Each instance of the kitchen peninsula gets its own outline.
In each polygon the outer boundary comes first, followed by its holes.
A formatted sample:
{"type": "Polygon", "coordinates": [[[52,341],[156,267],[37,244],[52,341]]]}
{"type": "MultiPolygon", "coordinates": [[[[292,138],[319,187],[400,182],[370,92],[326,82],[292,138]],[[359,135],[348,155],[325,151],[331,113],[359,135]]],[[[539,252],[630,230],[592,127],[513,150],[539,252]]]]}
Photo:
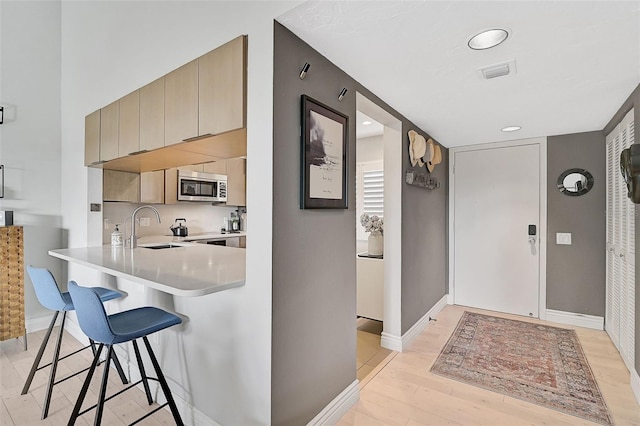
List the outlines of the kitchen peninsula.
{"type": "Polygon", "coordinates": [[[245,279],[245,249],[224,247],[186,242],[182,238],[160,237],[141,238],[137,248],[103,246],[95,247],[62,249],[49,251],[50,255],[69,262],[77,263],[104,273],[121,278],[176,296],[200,296],[244,285],[245,279]]]}

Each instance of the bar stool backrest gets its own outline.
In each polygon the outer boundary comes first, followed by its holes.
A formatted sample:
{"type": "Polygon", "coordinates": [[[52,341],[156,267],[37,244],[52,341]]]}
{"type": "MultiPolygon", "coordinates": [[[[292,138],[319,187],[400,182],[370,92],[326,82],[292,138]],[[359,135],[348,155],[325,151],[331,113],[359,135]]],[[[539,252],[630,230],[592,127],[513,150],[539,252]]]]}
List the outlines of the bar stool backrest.
{"type": "Polygon", "coordinates": [[[74,281],[69,281],[68,288],[72,298],[80,327],[88,337],[96,342],[111,345],[116,337],[110,326],[104,306],[98,294],[93,288],[80,286],[74,281]]]}
{"type": "Polygon", "coordinates": [[[73,309],[73,303],[69,300],[65,300],[53,276],[49,270],[45,268],[39,268],[28,265],[26,269],[31,280],[38,300],[42,305],[48,309],[55,311],[67,311],[73,309]]]}

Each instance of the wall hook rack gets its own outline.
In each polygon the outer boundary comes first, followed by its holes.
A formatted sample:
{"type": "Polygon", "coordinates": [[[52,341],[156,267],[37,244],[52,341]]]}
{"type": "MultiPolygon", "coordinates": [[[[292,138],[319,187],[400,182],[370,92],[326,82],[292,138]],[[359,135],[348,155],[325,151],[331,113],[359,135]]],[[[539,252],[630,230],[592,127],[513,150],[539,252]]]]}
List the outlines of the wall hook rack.
{"type": "Polygon", "coordinates": [[[405,183],[411,185],[420,187],[432,190],[437,189],[441,187],[440,181],[436,178],[431,176],[431,174],[426,172],[418,172],[411,169],[407,169],[405,175],[405,183]]]}

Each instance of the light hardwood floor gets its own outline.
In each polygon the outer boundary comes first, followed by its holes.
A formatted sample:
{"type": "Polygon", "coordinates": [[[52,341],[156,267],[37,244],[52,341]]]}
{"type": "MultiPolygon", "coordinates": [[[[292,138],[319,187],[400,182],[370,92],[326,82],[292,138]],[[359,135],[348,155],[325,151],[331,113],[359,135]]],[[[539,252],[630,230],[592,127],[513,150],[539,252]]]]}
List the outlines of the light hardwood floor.
{"type": "MultiPolygon", "coordinates": [[[[456,306],[446,306],[413,343],[407,352],[393,354],[386,365],[361,385],[359,402],[340,420],[339,425],[404,425],[409,426],[430,425],[593,425],[594,423],[500,394],[432,374],[429,370],[454,329],[465,310],[521,320],[537,321],[521,317],[456,306]]],[[[602,393],[617,426],[630,425],[640,425],[640,409],[633,396],[629,381],[629,374],[614,346],[605,332],[540,321],[544,324],[575,329],[602,393]]]]}
{"type": "Polygon", "coordinates": [[[357,350],[356,354],[357,372],[357,377],[359,381],[363,383],[380,368],[379,366],[384,363],[387,357],[394,352],[381,346],[381,342],[382,322],[363,318],[359,318],[357,322],[357,350]]]}
{"type": "MultiPolygon", "coordinates": [[[[584,420],[489,391],[431,374],[429,369],[454,329],[464,310],[523,320],[528,319],[456,306],[447,306],[414,342],[408,352],[400,353],[375,350],[375,333],[359,330],[358,376],[361,380],[360,401],[340,420],[339,425],[410,425],[594,425],[584,420]]],[[[0,426],[62,425],[66,423],[84,376],[79,375],[55,387],[49,416],[45,421],[40,420],[47,373],[38,372],[28,395],[21,396],[20,391],[45,331],[29,334],[29,351],[23,351],[22,342],[14,339],[0,343],[0,426]]],[[[580,328],[575,328],[592,369],[617,426],[640,425],[640,409],[633,396],[629,382],[629,375],[612,343],[604,332],[580,328]]],[[[106,403],[103,425],[120,425],[127,424],[149,410],[143,393],[138,389],[129,391],[106,403]]],[[[61,362],[58,377],[63,377],[79,364],[89,365],[90,351],[84,352],[61,362]]],[[[174,425],[170,413],[163,410],[140,423],[144,425],[174,425]]],[[[71,335],[65,335],[62,353],[69,353],[81,345],[71,335]]],[[[101,373],[99,367],[87,397],[92,403],[96,400],[101,373]]],[[[111,370],[109,390],[114,392],[122,387],[115,370],[111,370]]],[[[78,425],[92,424],[94,416],[90,413],[79,419],[78,425]]],[[[53,346],[51,342],[44,359],[50,360],[53,346]]],[[[558,324],[541,322],[550,325],[563,326],[558,324]]]]}
{"type": "MultiPolygon", "coordinates": [[[[85,377],[87,373],[82,373],[55,386],[53,390],[49,415],[45,420],[40,420],[49,369],[44,369],[37,373],[30,388],[30,392],[25,395],[19,395],[44,336],[45,330],[28,334],[28,350],[24,351],[22,340],[13,339],[0,343],[0,426],[66,425],[85,377]]],[[[102,424],[107,425],[126,425],[155,408],[155,403],[150,409],[142,390],[134,388],[114,398],[106,403],[102,424]]],[[[57,379],[63,378],[78,370],[89,366],[92,358],[91,350],[85,350],[60,362],[58,366],[57,379]]],[[[103,368],[98,367],[91,384],[83,408],[96,404],[103,368]]],[[[175,425],[169,411],[161,410],[138,424],[145,425],[175,425]]],[[[65,333],[61,350],[61,356],[70,353],[83,346],[69,334],[65,333]]],[[[108,396],[124,388],[115,369],[110,369],[108,396]]],[[[50,362],[55,345],[55,339],[53,335],[42,360],[43,364],[50,362]]],[[[95,410],[81,416],[75,424],[80,425],[93,424],[95,410]]],[[[57,336],[58,330],[57,326],[52,333],[57,336]]]]}

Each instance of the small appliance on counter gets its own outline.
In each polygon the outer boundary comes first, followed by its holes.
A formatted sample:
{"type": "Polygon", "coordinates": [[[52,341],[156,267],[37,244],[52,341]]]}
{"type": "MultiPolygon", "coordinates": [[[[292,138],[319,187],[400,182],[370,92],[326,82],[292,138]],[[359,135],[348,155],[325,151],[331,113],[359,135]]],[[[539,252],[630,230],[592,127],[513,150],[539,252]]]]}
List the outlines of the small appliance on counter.
{"type": "Polygon", "coordinates": [[[247,230],[247,214],[248,213],[244,212],[240,214],[240,230],[244,232],[247,230]]]}
{"type": "Polygon", "coordinates": [[[176,218],[174,223],[170,228],[173,234],[173,236],[180,237],[187,237],[188,235],[188,229],[186,226],[186,219],[184,218],[176,218]]]}
{"type": "Polygon", "coordinates": [[[235,212],[231,212],[230,215],[228,230],[229,233],[239,233],[240,231],[240,221],[237,213],[235,212]]]}
{"type": "Polygon", "coordinates": [[[0,226],[11,226],[14,224],[13,219],[13,211],[7,211],[0,211],[0,226]]]}
{"type": "Polygon", "coordinates": [[[124,245],[123,233],[119,230],[119,224],[115,224],[115,230],[112,232],[111,237],[111,246],[114,247],[123,247],[124,245]]]}

